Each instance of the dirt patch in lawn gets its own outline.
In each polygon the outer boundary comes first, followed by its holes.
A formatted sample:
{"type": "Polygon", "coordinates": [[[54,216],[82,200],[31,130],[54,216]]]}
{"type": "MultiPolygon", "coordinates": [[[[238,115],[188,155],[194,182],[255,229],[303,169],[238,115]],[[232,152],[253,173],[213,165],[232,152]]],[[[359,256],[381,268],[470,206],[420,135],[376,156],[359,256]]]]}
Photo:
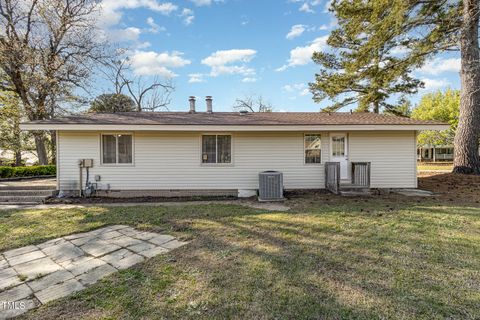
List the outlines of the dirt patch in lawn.
{"type": "Polygon", "coordinates": [[[431,191],[437,194],[436,198],[449,201],[463,203],[480,203],[480,176],[476,175],[466,175],[447,173],[442,174],[428,173],[422,173],[424,174],[419,174],[418,187],[420,189],[431,191]]]}

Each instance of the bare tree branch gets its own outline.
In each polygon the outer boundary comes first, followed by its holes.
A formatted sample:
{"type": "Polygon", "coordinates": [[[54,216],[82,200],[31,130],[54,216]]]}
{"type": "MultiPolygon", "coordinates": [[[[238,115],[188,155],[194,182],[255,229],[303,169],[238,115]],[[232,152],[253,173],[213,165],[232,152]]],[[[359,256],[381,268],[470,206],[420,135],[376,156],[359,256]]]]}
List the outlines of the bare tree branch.
{"type": "Polygon", "coordinates": [[[175,88],[171,80],[167,79],[163,80],[158,77],[150,78],[139,76],[135,76],[131,70],[131,66],[128,58],[118,59],[119,58],[110,60],[106,65],[106,70],[102,71],[106,78],[114,87],[115,93],[120,94],[120,93],[129,95],[135,102],[138,112],[145,111],[157,111],[162,109],[167,110],[171,101],[170,97],[175,88]]]}
{"type": "Polygon", "coordinates": [[[270,103],[265,101],[262,96],[250,95],[252,96],[246,96],[243,98],[236,99],[234,106],[233,104],[233,109],[238,111],[259,112],[272,112],[273,108],[270,103]]]}

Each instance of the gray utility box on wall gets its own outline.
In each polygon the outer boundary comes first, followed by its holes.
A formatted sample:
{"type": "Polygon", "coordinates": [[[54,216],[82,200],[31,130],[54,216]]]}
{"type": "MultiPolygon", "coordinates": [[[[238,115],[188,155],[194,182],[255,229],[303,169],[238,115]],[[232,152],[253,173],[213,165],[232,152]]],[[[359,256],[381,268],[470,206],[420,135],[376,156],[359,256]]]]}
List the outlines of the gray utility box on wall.
{"type": "Polygon", "coordinates": [[[283,173],[276,171],[266,171],[259,173],[259,201],[275,201],[284,200],[283,193],[283,173]]]}

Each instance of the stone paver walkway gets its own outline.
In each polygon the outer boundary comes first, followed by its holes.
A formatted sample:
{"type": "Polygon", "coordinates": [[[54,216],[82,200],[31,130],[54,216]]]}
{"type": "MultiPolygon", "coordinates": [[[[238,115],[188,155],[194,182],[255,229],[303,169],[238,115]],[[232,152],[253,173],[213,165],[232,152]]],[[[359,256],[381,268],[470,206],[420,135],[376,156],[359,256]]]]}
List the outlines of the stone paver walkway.
{"type": "Polygon", "coordinates": [[[83,289],[112,273],[132,266],[146,259],[162,254],[186,244],[169,235],[140,231],[128,226],[120,225],[114,225],[88,232],[71,235],[55,239],[36,245],[32,245],[4,252],[0,256],[0,319],[7,319],[21,314],[42,304],[68,295],[83,289]]]}

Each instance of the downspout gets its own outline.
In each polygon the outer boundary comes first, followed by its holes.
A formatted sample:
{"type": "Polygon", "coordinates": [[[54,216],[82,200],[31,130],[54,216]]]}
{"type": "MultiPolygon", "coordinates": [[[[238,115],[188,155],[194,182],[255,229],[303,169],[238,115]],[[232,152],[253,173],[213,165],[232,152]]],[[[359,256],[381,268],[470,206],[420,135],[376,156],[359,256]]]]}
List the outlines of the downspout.
{"type": "Polygon", "coordinates": [[[83,173],[81,161],[79,161],[79,187],[78,191],[79,193],[79,197],[83,196],[82,195],[82,190],[83,178],[82,173],[83,173]]]}
{"type": "Polygon", "coordinates": [[[56,183],[56,188],[59,193],[60,189],[60,182],[59,178],[60,174],[60,159],[59,154],[60,156],[59,148],[60,150],[59,139],[59,132],[60,131],[56,130],[55,138],[56,142],[56,183]]]}

